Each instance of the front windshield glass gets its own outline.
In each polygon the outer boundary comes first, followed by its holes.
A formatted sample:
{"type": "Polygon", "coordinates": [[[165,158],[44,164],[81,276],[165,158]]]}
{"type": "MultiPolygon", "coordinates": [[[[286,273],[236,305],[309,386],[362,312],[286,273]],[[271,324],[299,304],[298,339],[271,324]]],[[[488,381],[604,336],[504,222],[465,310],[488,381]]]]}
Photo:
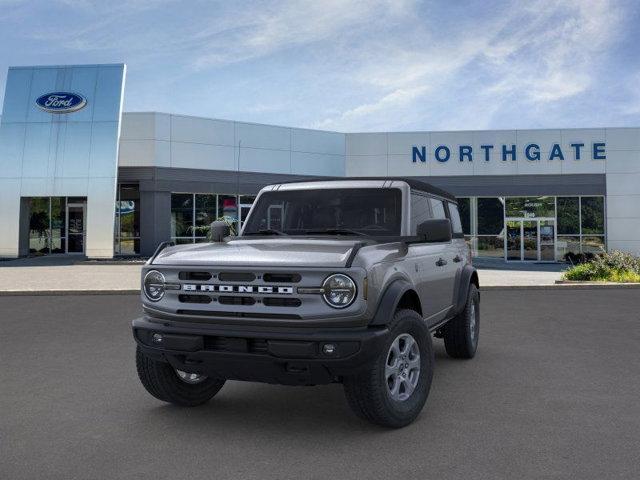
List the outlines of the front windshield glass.
{"type": "Polygon", "coordinates": [[[244,228],[243,235],[352,235],[391,236],[400,235],[401,221],[401,193],[399,189],[362,188],[360,189],[329,189],[274,191],[262,194],[255,204],[244,228]]]}

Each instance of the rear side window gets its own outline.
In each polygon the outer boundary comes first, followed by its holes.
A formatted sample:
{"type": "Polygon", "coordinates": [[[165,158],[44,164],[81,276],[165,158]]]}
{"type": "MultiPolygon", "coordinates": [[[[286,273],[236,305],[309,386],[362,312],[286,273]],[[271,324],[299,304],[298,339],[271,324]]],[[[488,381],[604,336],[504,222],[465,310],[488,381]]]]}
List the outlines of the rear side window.
{"type": "Polygon", "coordinates": [[[452,227],[453,234],[462,234],[463,232],[462,224],[457,204],[449,203],[448,205],[452,227]]]}
{"type": "Polygon", "coordinates": [[[434,219],[447,219],[446,215],[443,201],[436,199],[430,198],[432,213],[434,219]]]}
{"type": "Polygon", "coordinates": [[[411,196],[411,230],[410,235],[416,235],[418,225],[428,219],[433,218],[431,212],[429,201],[429,198],[423,195],[412,193],[411,196]]]}

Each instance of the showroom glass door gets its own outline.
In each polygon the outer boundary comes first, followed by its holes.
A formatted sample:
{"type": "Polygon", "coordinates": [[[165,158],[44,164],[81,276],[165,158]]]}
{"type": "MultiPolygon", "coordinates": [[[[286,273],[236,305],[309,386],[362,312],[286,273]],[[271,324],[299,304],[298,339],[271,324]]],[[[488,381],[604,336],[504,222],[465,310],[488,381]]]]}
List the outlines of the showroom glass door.
{"type": "Polygon", "coordinates": [[[545,261],[554,262],[556,257],[555,248],[555,219],[517,219],[511,218],[506,220],[506,232],[507,240],[505,246],[505,259],[508,261],[545,261]]]}
{"type": "Polygon", "coordinates": [[[552,262],[556,260],[556,253],[555,248],[556,244],[555,240],[556,236],[555,219],[544,219],[539,221],[539,233],[540,255],[540,261],[552,262]]]}
{"type": "Polygon", "coordinates": [[[82,203],[67,203],[67,253],[72,254],[84,254],[85,250],[85,234],[86,212],[86,204],[82,203]]]}

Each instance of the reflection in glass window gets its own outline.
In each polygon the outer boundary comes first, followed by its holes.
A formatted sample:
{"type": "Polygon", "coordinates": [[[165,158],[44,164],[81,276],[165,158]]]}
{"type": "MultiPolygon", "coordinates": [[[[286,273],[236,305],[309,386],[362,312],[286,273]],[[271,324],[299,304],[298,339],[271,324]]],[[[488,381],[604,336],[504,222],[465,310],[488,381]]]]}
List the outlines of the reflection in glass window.
{"type": "Polygon", "coordinates": [[[545,217],[555,217],[555,197],[542,196],[540,197],[510,197],[505,199],[505,211],[507,217],[534,218],[545,217]]]}
{"type": "Polygon", "coordinates": [[[445,219],[446,217],[443,201],[431,198],[430,200],[432,213],[432,218],[437,219],[445,219]]]}
{"type": "Polygon", "coordinates": [[[125,184],[118,185],[115,216],[115,234],[114,253],[120,255],[136,255],[140,253],[140,195],[138,185],[133,184],[129,185],[125,184]]]}
{"type": "Polygon", "coordinates": [[[211,223],[216,220],[216,195],[210,194],[195,194],[195,214],[193,231],[195,239],[201,239],[205,240],[210,228],[211,223]]]}
{"type": "Polygon", "coordinates": [[[459,234],[463,233],[461,221],[457,205],[449,202],[448,206],[449,210],[452,229],[453,233],[459,234]]]}
{"type": "Polygon", "coordinates": [[[229,222],[238,222],[238,211],[237,200],[236,196],[226,195],[218,195],[218,218],[223,218],[229,222]]]}
{"type": "Polygon", "coordinates": [[[502,231],[504,227],[504,215],[503,198],[477,198],[478,232],[479,235],[499,235],[502,231]]]}
{"type": "Polygon", "coordinates": [[[504,239],[500,236],[478,236],[477,241],[477,255],[480,257],[485,257],[504,258],[504,239]]]}
{"type": "Polygon", "coordinates": [[[581,197],[581,204],[582,234],[604,234],[604,223],[605,219],[604,210],[604,197],[581,197]]]}
{"type": "Polygon", "coordinates": [[[50,200],[48,197],[30,198],[29,248],[31,253],[49,253],[50,241],[50,200]]]}
{"type": "Polygon", "coordinates": [[[411,196],[411,216],[410,235],[416,235],[418,225],[428,219],[432,218],[430,206],[429,202],[429,198],[423,195],[412,193],[411,196]]]}
{"type": "Polygon", "coordinates": [[[557,251],[558,259],[563,259],[566,254],[571,253],[576,254],[580,253],[580,236],[558,236],[556,245],[557,251]]]}
{"type": "Polygon", "coordinates": [[[603,253],[605,250],[605,240],[603,236],[582,236],[582,249],[583,253],[595,253],[593,254],[603,253]]]}
{"type": "MultiPolygon", "coordinates": [[[[273,219],[281,226],[280,231],[289,235],[329,234],[334,235],[335,230],[349,230],[365,234],[381,236],[396,235],[401,234],[401,212],[402,198],[400,189],[353,188],[349,189],[301,190],[267,192],[262,194],[244,228],[243,235],[261,234],[261,230],[274,229],[273,219]]],[[[341,232],[338,234],[353,234],[341,232]]]]}
{"type": "Polygon", "coordinates": [[[192,237],[193,233],[193,206],[193,194],[171,194],[171,237],[192,237]]]}
{"type": "Polygon", "coordinates": [[[558,234],[563,235],[575,235],[580,233],[579,208],[579,197],[557,197],[557,208],[558,234]]]}

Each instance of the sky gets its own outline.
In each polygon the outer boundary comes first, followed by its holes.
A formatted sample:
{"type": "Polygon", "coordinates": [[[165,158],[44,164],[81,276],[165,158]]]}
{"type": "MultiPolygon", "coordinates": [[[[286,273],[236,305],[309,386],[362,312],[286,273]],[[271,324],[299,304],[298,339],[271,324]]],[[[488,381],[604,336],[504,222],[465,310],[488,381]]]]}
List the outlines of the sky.
{"type": "Polygon", "coordinates": [[[0,99],[3,95],[8,66],[98,63],[127,63],[125,111],[153,111],[347,132],[378,131],[455,130],[640,126],[640,2],[633,0],[423,1],[401,0],[231,1],[105,0],[0,0],[0,99]]]}

